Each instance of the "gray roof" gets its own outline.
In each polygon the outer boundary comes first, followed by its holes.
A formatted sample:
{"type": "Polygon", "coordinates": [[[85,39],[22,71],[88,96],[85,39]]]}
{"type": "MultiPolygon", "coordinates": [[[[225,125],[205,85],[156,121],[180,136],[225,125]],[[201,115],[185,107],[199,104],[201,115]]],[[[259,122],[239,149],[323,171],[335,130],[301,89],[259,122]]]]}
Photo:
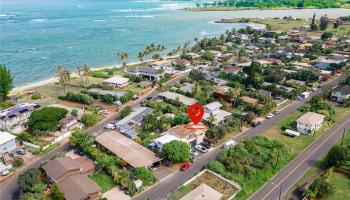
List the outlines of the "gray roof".
{"type": "Polygon", "coordinates": [[[117,126],[124,126],[130,123],[135,124],[140,124],[144,116],[153,112],[153,109],[148,107],[141,107],[136,110],[132,112],[132,113],[125,117],[121,120],[116,123],[117,126]]]}
{"type": "Polygon", "coordinates": [[[108,94],[118,97],[118,98],[127,93],[128,92],[122,91],[116,91],[104,90],[97,88],[92,88],[88,90],[90,92],[97,93],[101,95],[106,95],[108,94]]]}
{"type": "Polygon", "coordinates": [[[23,103],[6,109],[1,111],[0,112],[0,120],[5,120],[13,118],[21,115],[24,113],[31,112],[36,109],[41,107],[37,104],[27,103],[23,103]]]}
{"type": "Polygon", "coordinates": [[[341,86],[335,89],[335,91],[339,92],[343,94],[350,94],[350,85],[343,85],[345,86],[341,86]]]}

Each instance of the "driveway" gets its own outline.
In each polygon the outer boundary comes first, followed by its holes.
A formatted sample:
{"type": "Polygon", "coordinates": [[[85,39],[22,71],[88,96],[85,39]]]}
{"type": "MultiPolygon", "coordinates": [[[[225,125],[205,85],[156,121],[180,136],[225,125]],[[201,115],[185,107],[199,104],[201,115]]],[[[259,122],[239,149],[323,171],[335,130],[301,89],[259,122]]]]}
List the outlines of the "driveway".
{"type": "Polygon", "coordinates": [[[128,200],[132,198],[128,195],[123,192],[125,191],[122,191],[118,186],[106,192],[102,195],[102,197],[107,198],[109,200],[128,200]]]}

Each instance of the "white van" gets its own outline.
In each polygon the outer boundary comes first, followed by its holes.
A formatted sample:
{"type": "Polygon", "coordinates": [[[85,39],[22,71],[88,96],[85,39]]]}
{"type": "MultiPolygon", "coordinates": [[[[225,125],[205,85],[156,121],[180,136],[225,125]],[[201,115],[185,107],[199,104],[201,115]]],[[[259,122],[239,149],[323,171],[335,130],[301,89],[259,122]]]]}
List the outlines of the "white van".
{"type": "Polygon", "coordinates": [[[230,140],[224,144],[224,149],[228,149],[238,144],[237,143],[235,140],[230,140]]]}

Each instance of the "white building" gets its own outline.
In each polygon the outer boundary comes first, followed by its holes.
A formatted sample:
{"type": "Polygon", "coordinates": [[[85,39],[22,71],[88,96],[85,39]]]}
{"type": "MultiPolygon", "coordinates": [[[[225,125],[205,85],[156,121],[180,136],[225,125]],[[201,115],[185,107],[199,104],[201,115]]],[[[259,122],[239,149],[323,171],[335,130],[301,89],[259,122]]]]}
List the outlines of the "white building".
{"type": "Polygon", "coordinates": [[[8,108],[4,110],[0,111],[0,130],[2,130],[14,133],[18,133],[26,129],[27,127],[28,118],[29,118],[32,112],[41,107],[37,104],[23,103],[18,105],[8,108]]]}
{"type": "Polygon", "coordinates": [[[203,124],[199,123],[198,125],[195,125],[192,123],[184,125],[179,125],[169,129],[165,132],[161,134],[164,135],[172,135],[181,140],[191,145],[192,146],[194,146],[202,142],[205,136],[205,131],[206,133],[207,127],[203,124]]]}
{"type": "Polygon", "coordinates": [[[233,114],[231,113],[220,109],[222,106],[223,105],[218,102],[214,102],[204,105],[204,114],[203,119],[207,121],[208,121],[211,113],[214,116],[215,120],[213,123],[216,125],[220,125],[226,122],[227,118],[233,114]]]}
{"type": "Polygon", "coordinates": [[[0,132],[0,154],[2,153],[6,153],[11,151],[15,149],[16,149],[16,141],[15,138],[17,137],[7,132],[0,132]]]}
{"type": "Polygon", "coordinates": [[[340,103],[344,103],[345,100],[350,98],[350,85],[343,85],[345,86],[341,86],[333,90],[331,96],[331,100],[336,101],[340,103]]]}
{"type": "Polygon", "coordinates": [[[121,76],[114,76],[116,77],[112,77],[103,81],[103,84],[106,85],[110,86],[119,87],[119,88],[124,87],[129,84],[129,78],[119,77],[121,76]]]}
{"type": "Polygon", "coordinates": [[[180,139],[179,138],[175,136],[170,134],[165,134],[167,135],[164,135],[154,140],[153,145],[157,147],[161,151],[165,144],[169,143],[170,142],[175,140],[180,141],[182,140],[180,139]]]}
{"type": "Polygon", "coordinates": [[[197,100],[180,94],[168,91],[167,91],[160,93],[158,96],[163,99],[163,100],[172,102],[181,103],[187,106],[190,106],[198,102],[197,100]]]}
{"type": "Polygon", "coordinates": [[[150,80],[159,80],[165,76],[165,68],[154,65],[152,66],[154,67],[142,66],[133,68],[129,68],[125,69],[125,73],[127,74],[134,75],[138,76],[142,78],[146,78],[150,80]]]}
{"type": "Polygon", "coordinates": [[[297,124],[297,128],[298,132],[305,134],[309,134],[321,128],[324,121],[325,116],[317,113],[312,112],[308,112],[296,120],[297,124]]]}

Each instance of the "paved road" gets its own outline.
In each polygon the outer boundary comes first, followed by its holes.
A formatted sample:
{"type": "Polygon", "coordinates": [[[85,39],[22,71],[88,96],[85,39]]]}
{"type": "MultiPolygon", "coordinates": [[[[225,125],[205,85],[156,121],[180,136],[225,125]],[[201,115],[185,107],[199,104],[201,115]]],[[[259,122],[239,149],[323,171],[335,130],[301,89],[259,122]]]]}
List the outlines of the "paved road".
{"type": "Polygon", "coordinates": [[[281,197],[305,174],[307,170],[317,162],[323,154],[327,152],[342,136],[344,131],[350,128],[350,116],[349,114],[333,126],[325,133],[321,136],[314,142],[304,151],[298,156],[273,178],[257,192],[249,199],[254,200],[275,200],[279,199],[281,192],[281,197]]]}
{"type": "MultiPolygon", "coordinates": [[[[16,200],[19,196],[19,192],[17,184],[17,180],[19,173],[18,171],[17,173],[0,184],[0,200],[12,200],[10,199],[16,200]]],[[[22,172],[28,169],[38,167],[42,163],[58,153],[63,152],[68,152],[71,148],[68,143],[65,143],[60,146],[35,162],[29,165],[24,167],[21,171],[22,172]]],[[[106,119],[101,123],[95,126],[88,129],[87,132],[89,134],[98,134],[103,132],[105,124],[110,123],[116,122],[119,116],[119,112],[112,115],[107,119],[106,119]]],[[[143,97],[133,102],[131,106],[134,107],[139,107],[141,101],[146,99],[148,97],[154,97],[158,95],[159,91],[154,90],[149,93],[143,97]]],[[[187,72],[180,75],[164,84],[163,87],[168,87],[172,86],[179,81],[185,77],[190,73],[187,72]]]]}
{"type": "MultiPolygon", "coordinates": [[[[223,143],[222,145],[204,155],[198,160],[192,164],[190,168],[184,172],[179,171],[174,173],[144,192],[133,198],[135,200],[143,200],[148,197],[154,200],[165,199],[168,194],[173,191],[184,183],[192,177],[199,173],[207,164],[210,160],[214,160],[219,154],[221,151],[223,143]]],[[[263,123],[257,127],[249,129],[241,134],[234,137],[235,140],[239,140],[246,137],[253,137],[258,135],[262,133],[267,130],[276,123],[282,118],[287,116],[298,108],[306,103],[311,97],[315,95],[320,94],[321,90],[310,94],[309,98],[297,101],[294,102],[280,112],[280,114],[268,120],[263,121],[263,123]]],[[[333,80],[322,85],[322,88],[334,87],[342,80],[344,80],[345,76],[342,76],[337,79],[333,80]]]]}

